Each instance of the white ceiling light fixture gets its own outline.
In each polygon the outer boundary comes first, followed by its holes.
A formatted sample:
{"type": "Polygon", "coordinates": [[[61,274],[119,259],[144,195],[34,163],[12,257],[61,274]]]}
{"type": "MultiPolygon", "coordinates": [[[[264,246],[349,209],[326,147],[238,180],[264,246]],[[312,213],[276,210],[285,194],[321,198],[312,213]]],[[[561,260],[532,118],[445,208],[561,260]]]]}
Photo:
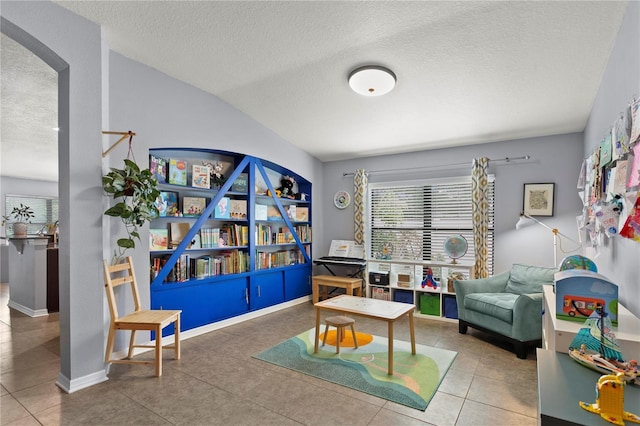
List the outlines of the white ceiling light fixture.
{"type": "Polygon", "coordinates": [[[396,76],[392,71],[384,67],[371,65],[367,65],[356,69],[351,72],[348,79],[350,87],[357,93],[364,96],[381,96],[391,91],[394,87],[397,81],[396,76]]]}

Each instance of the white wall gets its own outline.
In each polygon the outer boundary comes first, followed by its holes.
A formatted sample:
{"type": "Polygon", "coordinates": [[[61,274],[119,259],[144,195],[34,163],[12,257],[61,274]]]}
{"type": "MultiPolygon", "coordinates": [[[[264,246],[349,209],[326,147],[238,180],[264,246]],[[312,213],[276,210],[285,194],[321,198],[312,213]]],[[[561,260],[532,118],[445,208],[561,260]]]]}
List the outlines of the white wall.
{"type": "MultiPolygon", "coordinates": [[[[640,3],[633,1],[628,4],[626,13],[607,66],[584,133],[584,156],[589,155],[599,144],[603,137],[610,129],[624,108],[628,106],[632,99],[640,97],[640,3]]],[[[636,315],[640,317],[640,244],[625,238],[615,237],[605,240],[605,244],[600,250],[599,256],[595,259],[600,272],[619,285],[619,300],[636,315]]]]}
{"type": "MultiPolygon", "coordinates": [[[[489,172],[496,175],[495,236],[495,272],[501,272],[510,268],[513,263],[521,263],[544,266],[553,266],[553,237],[551,232],[540,226],[532,226],[516,231],[515,225],[523,208],[523,187],[525,183],[555,182],[555,208],[553,217],[539,219],[574,239],[578,239],[575,216],[580,212],[580,202],[575,188],[582,157],[582,133],[569,134],[409,153],[365,158],[325,163],[325,191],[322,197],[325,210],[325,226],[325,247],[315,247],[326,253],[331,239],[353,239],[353,205],[341,211],[334,207],[332,201],[334,193],[339,190],[346,190],[353,195],[353,176],[342,176],[361,168],[371,171],[398,169],[398,173],[370,174],[369,182],[396,181],[470,175],[472,159],[484,156],[494,160],[508,157],[513,158],[529,155],[531,160],[516,160],[506,163],[497,161],[490,164],[489,172]],[[452,164],[461,166],[444,167],[452,164]]],[[[566,243],[565,248],[572,249],[578,246],[566,243]]],[[[562,258],[563,253],[559,253],[557,257],[562,258]]]]}

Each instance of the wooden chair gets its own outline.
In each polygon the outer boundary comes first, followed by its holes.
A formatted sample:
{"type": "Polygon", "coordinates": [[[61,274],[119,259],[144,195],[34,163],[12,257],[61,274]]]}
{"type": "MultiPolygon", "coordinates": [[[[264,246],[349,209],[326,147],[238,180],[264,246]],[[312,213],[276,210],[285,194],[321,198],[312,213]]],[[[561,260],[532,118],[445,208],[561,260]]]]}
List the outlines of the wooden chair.
{"type": "Polygon", "coordinates": [[[133,265],[132,259],[129,255],[124,263],[110,265],[104,260],[104,267],[105,285],[111,318],[105,357],[105,363],[155,364],[155,376],[162,376],[162,330],[167,326],[174,323],[174,345],[164,345],[165,348],[174,348],[175,359],[180,359],[180,342],[179,338],[181,310],[145,310],[141,308],[140,300],[133,265]],[[135,308],[133,312],[123,316],[119,316],[114,292],[114,288],[124,284],[130,284],[135,308]],[[128,356],[123,359],[112,359],[115,335],[116,330],[131,330],[128,356]],[[137,330],[155,331],[155,345],[135,345],[135,336],[137,330]],[[133,360],[134,348],[155,348],[155,361],[133,360]]]}

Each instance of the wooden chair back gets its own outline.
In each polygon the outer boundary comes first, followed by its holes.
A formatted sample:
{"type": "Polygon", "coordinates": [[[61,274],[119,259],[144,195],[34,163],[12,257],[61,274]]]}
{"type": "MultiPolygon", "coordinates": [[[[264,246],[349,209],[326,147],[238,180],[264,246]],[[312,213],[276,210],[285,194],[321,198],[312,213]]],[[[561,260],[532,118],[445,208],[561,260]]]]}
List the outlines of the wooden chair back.
{"type": "Polygon", "coordinates": [[[105,284],[110,312],[112,321],[117,321],[120,317],[118,313],[118,307],[116,301],[114,289],[122,285],[130,284],[134,305],[134,311],[140,311],[141,307],[139,293],[132,259],[129,255],[125,260],[125,262],[114,265],[109,265],[105,259],[104,264],[105,284]]]}

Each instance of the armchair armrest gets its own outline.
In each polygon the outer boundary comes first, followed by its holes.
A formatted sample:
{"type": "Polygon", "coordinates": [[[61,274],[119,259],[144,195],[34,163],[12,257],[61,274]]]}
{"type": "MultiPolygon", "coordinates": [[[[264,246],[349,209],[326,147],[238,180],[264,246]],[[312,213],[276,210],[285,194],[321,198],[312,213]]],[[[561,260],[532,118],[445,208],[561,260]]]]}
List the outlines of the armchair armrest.
{"type": "Polygon", "coordinates": [[[504,292],[506,287],[510,272],[506,271],[499,274],[486,278],[466,280],[454,280],[454,286],[457,297],[464,298],[467,294],[476,293],[493,293],[504,292]]]}
{"type": "Polygon", "coordinates": [[[514,305],[513,312],[512,337],[521,341],[528,341],[541,339],[542,335],[542,307],[543,293],[533,293],[529,294],[524,294],[519,296],[514,305]]]}

